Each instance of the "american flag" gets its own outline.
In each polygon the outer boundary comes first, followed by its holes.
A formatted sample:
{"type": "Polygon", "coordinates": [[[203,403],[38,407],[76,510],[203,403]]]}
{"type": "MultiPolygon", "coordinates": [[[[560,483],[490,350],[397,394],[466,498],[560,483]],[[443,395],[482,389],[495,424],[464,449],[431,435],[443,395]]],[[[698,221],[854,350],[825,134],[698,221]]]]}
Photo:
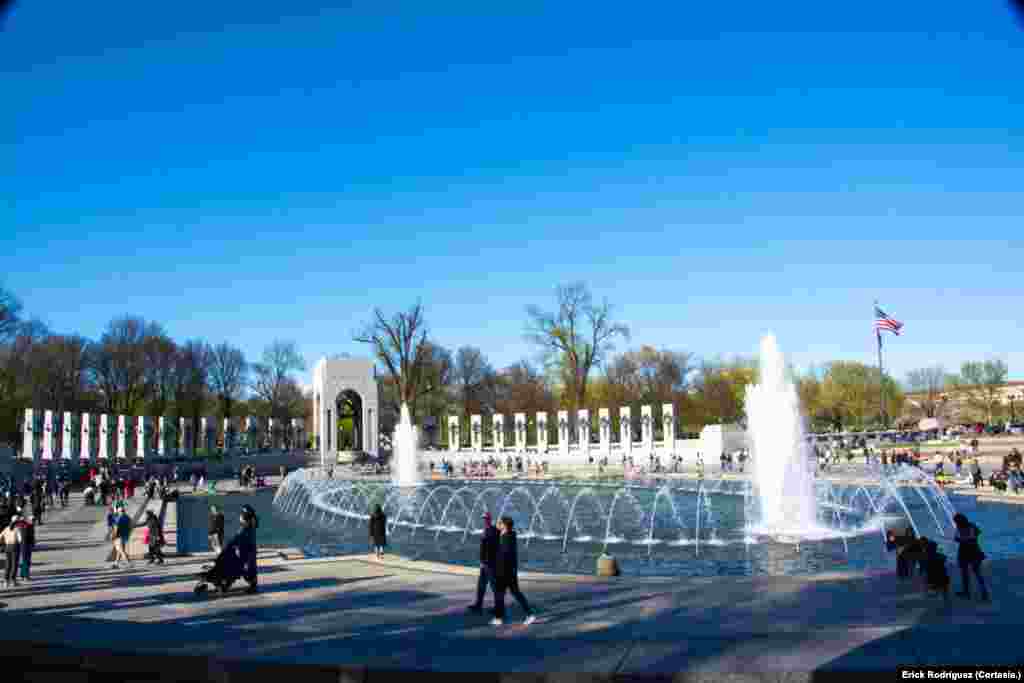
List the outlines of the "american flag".
{"type": "Polygon", "coordinates": [[[875,318],[874,329],[877,331],[888,331],[892,332],[898,336],[904,324],[892,318],[879,308],[877,304],[875,306],[875,318]]]}

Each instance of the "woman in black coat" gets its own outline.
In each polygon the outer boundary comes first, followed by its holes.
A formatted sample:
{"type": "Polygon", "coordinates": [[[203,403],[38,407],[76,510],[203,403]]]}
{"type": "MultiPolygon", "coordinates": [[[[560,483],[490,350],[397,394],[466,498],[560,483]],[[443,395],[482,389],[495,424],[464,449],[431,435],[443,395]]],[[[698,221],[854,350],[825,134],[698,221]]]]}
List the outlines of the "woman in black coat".
{"type": "Polygon", "coordinates": [[[384,548],[386,545],[386,526],[387,520],[381,506],[377,505],[369,520],[369,530],[370,542],[378,559],[382,559],[384,548]]]}
{"type": "Polygon", "coordinates": [[[957,529],[953,539],[959,544],[957,560],[961,570],[962,582],[962,590],[956,595],[966,598],[970,598],[969,579],[970,569],[974,573],[980,588],[982,601],[989,601],[989,595],[988,590],[980,571],[981,563],[986,557],[985,553],[981,550],[979,541],[980,529],[968,520],[965,515],[958,513],[952,518],[957,529]]]}

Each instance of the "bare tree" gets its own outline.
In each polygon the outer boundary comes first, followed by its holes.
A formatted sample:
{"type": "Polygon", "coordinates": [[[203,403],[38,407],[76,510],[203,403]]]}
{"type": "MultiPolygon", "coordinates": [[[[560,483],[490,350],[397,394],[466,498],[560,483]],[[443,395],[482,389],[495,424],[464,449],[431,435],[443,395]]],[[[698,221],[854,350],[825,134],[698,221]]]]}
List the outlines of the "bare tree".
{"type": "Polygon", "coordinates": [[[240,349],[233,347],[226,343],[221,343],[212,350],[210,370],[210,387],[219,400],[223,417],[231,418],[233,404],[241,399],[243,391],[247,383],[248,367],[244,354],[240,349]]]}
{"type": "Polygon", "coordinates": [[[176,376],[176,368],[179,356],[179,350],[177,344],[169,337],[165,335],[154,335],[146,340],[144,349],[146,360],[146,379],[152,413],[158,416],[164,416],[171,403],[175,400],[176,376]]]}
{"type": "Polygon", "coordinates": [[[22,304],[13,293],[0,286],[0,343],[9,341],[18,333],[21,320],[20,316],[22,308],[22,304]]]}
{"type": "Polygon", "coordinates": [[[155,324],[148,325],[141,317],[125,316],[111,321],[91,356],[91,364],[97,380],[97,384],[106,402],[108,411],[134,414],[138,406],[146,397],[149,387],[147,383],[147,364],[146,345],[149,338],[155,336],[166,336],[161,327],[155,324]]]}
{"type": "Polygon", "coordinates": [[[193,449],[197,446],[200,425],[200,421],[208,394],[208,377],[211,353],[208,345],[201,340],[191,340],[182,345],[179,350],[175,367],[175,404],[179,417],[185,417],[192,423],[193,449]]]}
{"type": "MultiPolygon", "coordinates": [[[[295,383],[290,374],[305,370],[305,363],[294,341],[275,340],[265,349],[261,363],[253,364],[254,381],[253,390],[257,398],[265,402],[269,409],[270,416],[279,419],[285,419],[291,416],[291,408],[290,403],[292,396],[290,385],[295,383]]],[[[301,389],[299,395],[301,399],[301,389]]]]}
{"type": "Polygon", "coordinates": [[[565,375],[576,406],[584,406],[589,375],[594,367],[601,364],[606,356],[614,347],[614,340],[619,337],[629,340],[629,330],[626,325],[611,321],[611,305],[606,301],[599,306],[595,305],[588,287],[582,281],[556,288],[558,309],[555,313],[546,312],[536,306],[527,307],[528,320],[525,338],[540,348],[546,360],[564,363],[565,375]]]}
{"type": "Polygon", "coordinates": [[[454,378],[456,397],[465,416],[481,413],[486,401],[486,387],[490,382],[492,385],[495,372],[480,349],[473,347],[465,346],[458,349],[455,359],[454,378]]]}
{"type": "Polygon", "coordinates": [[[431,359],[433,345],[427,342],[427,332],[422,305],[419,301],[407,311],[395,314],[390,320],[378,309],[374,310],[374,318],[363,330],[353,335],[354,341],[371,345],[376,358],[384,364],[396,391],[398,404],[405,403],[412,409],[424,383],[428,363],[431,359]]]}
{"type": "Polygon", "coordinates": [[[934,418],[939,415],[942,405],[942,396],[946,383],[947,374],[941,365],[930,367],[920,368],[909,371],[907,375],[907,385],[911,392],[918,395],[907,401],[916,406],[924,417],[934,418]]]}

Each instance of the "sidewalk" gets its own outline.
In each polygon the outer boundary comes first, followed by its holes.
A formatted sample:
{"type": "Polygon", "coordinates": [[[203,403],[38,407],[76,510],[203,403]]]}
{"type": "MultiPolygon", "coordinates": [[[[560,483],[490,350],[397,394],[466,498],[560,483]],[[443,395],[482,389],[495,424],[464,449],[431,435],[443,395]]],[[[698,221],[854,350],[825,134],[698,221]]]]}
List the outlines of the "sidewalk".
{"type": "MultiPolygon", "coordinates": [[[[350,668],[358,680],[394,675],[393,670],[521,672],[590,672],[601,675],[742,673],[778,680],[778,673],[841,670],[889,670],[901,664],[1021,664],[1024,660],[1015,639],[1024,621],[1024,560],[1001,561],[985,566],[993,588],[993,604],[956,600],[952,614],[944,614],[940,599],[923,595],[919,585],[898,582],[891,571],[877,576],[844,571],[813,577],[611,578],[523,574],[522,588],[541,616],[535,625],[524,627],[515,601],[509,602],[510,623],[497,629],[465,609],[474,599],[476,578],[472,571],[428,563],[360,557],[297,561],[282,561],[275,552],[260,552],[260,594],[198,598],[192,593],[197,570],[211,556],[169,557],[168,565],[117,572],[98,566],[41,566],[33,585],[1,593],[0,627],[20,641],[131,651],[153,660],[161,655],[204,656],[208,673],[243,666],[240,662],[273,662],[350,668]]],[[[18,645],[19,657],[37,651],[18,645]]],[[[173,517],[167,514],[167,534],[172,533],[173,517]]]]}

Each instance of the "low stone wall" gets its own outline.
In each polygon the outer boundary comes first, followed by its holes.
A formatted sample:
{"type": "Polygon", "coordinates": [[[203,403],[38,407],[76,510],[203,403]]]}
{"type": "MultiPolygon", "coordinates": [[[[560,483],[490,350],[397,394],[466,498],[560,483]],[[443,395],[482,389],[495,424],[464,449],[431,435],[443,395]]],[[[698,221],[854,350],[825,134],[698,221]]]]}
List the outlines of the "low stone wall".
{"type": "Polygon", "coordinates": [[[209,507],[208,499],[204,497],[200,498],[186,495],[169,504],[176,506],[176,550],[179,555],[186,555],[198,552],[206,552],[210,550],[208,533],[209,507]]]}

